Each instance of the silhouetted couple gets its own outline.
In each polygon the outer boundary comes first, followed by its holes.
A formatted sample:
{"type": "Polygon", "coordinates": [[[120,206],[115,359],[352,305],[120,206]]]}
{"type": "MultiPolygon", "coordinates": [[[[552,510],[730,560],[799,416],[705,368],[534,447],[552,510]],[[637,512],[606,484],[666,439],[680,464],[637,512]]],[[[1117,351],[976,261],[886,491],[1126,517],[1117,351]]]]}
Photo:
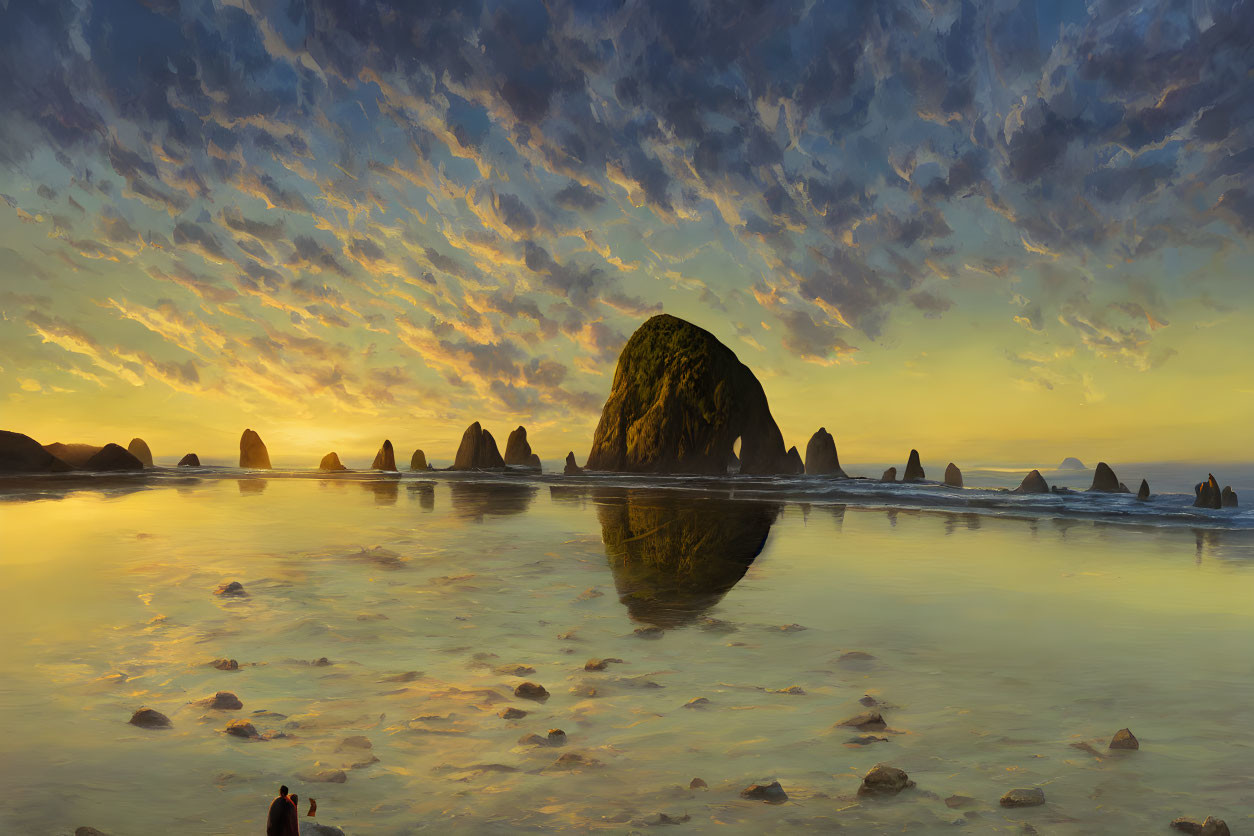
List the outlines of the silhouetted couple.
{"type": "MultiPolygon", "coordinates": [[[[299,836],[299,819],[298,796],[294,794],[288,795],[288,786],[284,785],[279,788],[279,796],[274,799],[269,809],[266,828],[266,836],[299,836]]],[[[311,798],[307,816],[314,816],[316,809],[316,800],[311,798]]]]}

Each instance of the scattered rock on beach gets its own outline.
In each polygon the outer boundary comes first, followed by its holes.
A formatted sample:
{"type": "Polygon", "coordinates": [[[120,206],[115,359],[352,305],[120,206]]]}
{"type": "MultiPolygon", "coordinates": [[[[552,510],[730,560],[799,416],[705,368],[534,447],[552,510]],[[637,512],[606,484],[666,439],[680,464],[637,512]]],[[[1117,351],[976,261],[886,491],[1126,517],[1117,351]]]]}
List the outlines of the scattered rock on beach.
{"type": "Polygon", "coordinates": [[[708,788],[707,782],[703,779],[699,777],[694,777],[690,782],[689,789],[708,788]]]}
{"type": "Polygon", "coordinates": [[[495,674],[520,677],[529,675],[535,673],[535,668],[528,665],[516,663],[497,666],[494,670],[495,674]]]}
{"type": "Polygon", "coordinates": [[[227,691],[219,691],[213,695],[205,698],[197,702],[197,704],[213,710],[241,710],[243,707],[243,703],[234,693],[227,691]]]}
{"type": "Polygon", "coordinates": [[[1128,728],[1124,728],[1116,732],[1109,744],[1108,748],[1114,750],[1135,750],[1139,749],[1139,742],[1136,737],[1132,734],[1128,728]]]}
{"type": "Polygon", "coordinates": [[[297,776],[302,780],[311,783],[331,783],[342,784],[347,782],[347,775],[345,771],[341,769],[330,769],[319,771],[315,773],[304,773],[297,776]]]}
{"type": "Polygon", "coordinates": [[[1171,828],[1196,836],[1231,836],[1230,831],[1224,820],[1208,816],[1202,823],[1186,817],[1179,817],[1171,822],[1171,828]]]}
{"type": "Polygon", "coordinates": [[[1043,805],[1045,801],[1044,791],[1040,788],[1017,788],[1009,790],[1001,797],[999,802],[1002,807],[1013,808],[1031,807],[1043,805]]]}
{"type": "Polygon", "coordinates": [[[258,739],[260,736],[251,722],[242,719],[229,722],[222,732],[231,736],[249,739],[258,739]]]}
{"type": "Polygon", "coordinates": [[[537,701],[544,701],[548,699],[550,695],[548,691],[541,685],[527,681],[520,684],[515,688],[514,693],[516,697],[537,701]]]}
{"type": "Polygon", "coordinates": [[[907,773],[898,768],[882,764],[878,764],[866,773],[858,790],[858,796],[885,797],[894,796],[905,789],[915,786],[915,782],[909,779],[907,773]]]}
{"type": "Polygon", "coordinates": [[[877,731],[887,729],[887,724],[879,711],[869,711],[858,714],[838,723],[839,726],[856,728],[862,731],[877,731]]]}
{"type": "Polygon", "coordinates": [[[600,761],[576,752],[572,752],[561,755],[550,768],[556,769],[573,770],[583,768],[596,768],[605,765],[600,761]]]}
{"type": "Polygon", "coordinates": [[[863,736],[857,736],[846,740],[846,744],[851,745],[864,746],[879,742],[888,742],[888,738],[880,737],[872,735],[865,735],[863,736]]]}
{"type": "Polygon", "coordinates": [[[623,663],[623,660],[618,658],[607,658],[605,659],[591,659],[586,662],[584,666],[584,671],[595,672],[601,672],[606,670],[608,665],[612,663],[623,663]]]}
{"type": "Polygon", "coordinates": [[[745,799],[762,801],[770,803],[782,803],[788,801],[788,796],[778,781],[774,781],[769,784],[754,784],[747,787],[740,792],[740,796],[745,799]]]}
{"type": "Polygon", "coordinates": [[[677,825],[689,822],[692,817],[688,814],[673,816],[660,812],[639,820],[638,823],[644,826],[677,825]]]}
{"type": "Polygon", "coordinates": [[[1019,486],[1013,491],[1017,493],[1032,494],[1049,493],[1050,489],[1044,478],[1039,471],[1034,469],[1027,474],[1019,486]]]}
{"type": "Polygon", "coordinates": [[[711,704],[710,700],[704,697],[696,697],[684,704],[684,708],[703,708],[708,706],[711,704]]]}
{"type": "Polygon", "coordinates": [[[373,743],[366,737],[362,735],[352,735],[341,740],[337,747],[337,752],[352,751],[362,752],[373,749],[373,743]]]}
{"type": "Polygon", "coordinates": [[[133,713],[129,723],[138,727],[148,729],[166,729],[172,727],[172,722],[167,716],[153,709],[143,707],[133,713]]]}
{"type": "Polygon", "coordinates": [[[666,631],[662,628],[657,626],[645,626],[634,629],[633,633],[636,637],[644,639],[660,639],[666,631]]]}
{"type": "Polygon", "coordinates": [[[507,720],[520,719],[526,717],[529,712],[513,707],[507,707],[497,714],[498,716],[507,720]]]}
{"type": "Polygon", "coordinates": [[[242,583],[235,581],[221,583],[214,593],[219,596],[228,597],[243,597],[248,595],[242,583]]]}
{"type": "Polygon", "coordinates": [[[214,660],[211,664],[215,669],[225,671],[239,671],[239,665],[237,661],[233,659],[220,658],[214,660]]]}

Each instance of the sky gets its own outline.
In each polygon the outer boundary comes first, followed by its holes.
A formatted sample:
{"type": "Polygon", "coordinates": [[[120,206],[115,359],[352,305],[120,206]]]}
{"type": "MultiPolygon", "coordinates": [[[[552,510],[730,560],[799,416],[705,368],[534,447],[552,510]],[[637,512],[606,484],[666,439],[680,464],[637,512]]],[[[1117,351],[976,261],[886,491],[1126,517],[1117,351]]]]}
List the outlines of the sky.
{"type": "Polygon", "coordinates": [[[801,448],[820,425],[834,433],[842,461],[896,461],[918,446],[925,462],[1052,465],[1066,455],[1114,460],[1251,460],[1254,195],[1254,4],[1239,2],[768,2],[557,2],[294,0],[11,0],[0,4],[0,425],[49,443],[147,440],[160,462],[190,452],[230,462],[244,426],[261,433],[276,464],[311,466],[328,450],[363,468],[383,439],[447,463],[468,423],[481,420],[501,442],[520,423],[545,461],[586,455],[621,345],[643,320],[663,310],[711,330],[760,377],[787,442],[801,448]]]}

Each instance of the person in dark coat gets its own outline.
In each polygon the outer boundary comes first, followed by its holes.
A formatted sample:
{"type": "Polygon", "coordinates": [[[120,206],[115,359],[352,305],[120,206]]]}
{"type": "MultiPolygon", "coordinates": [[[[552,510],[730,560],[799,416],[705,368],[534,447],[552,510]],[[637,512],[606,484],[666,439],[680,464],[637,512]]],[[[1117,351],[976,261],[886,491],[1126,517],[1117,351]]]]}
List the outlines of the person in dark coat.
{"type": "Polygon", "coordinates": [[[288,794],[288,787],[284,785],[280,787],[279,794],[272,802],[269,809],[266,828],[266,836],[291,836],[299,831],[298,811],[288,794]]]}

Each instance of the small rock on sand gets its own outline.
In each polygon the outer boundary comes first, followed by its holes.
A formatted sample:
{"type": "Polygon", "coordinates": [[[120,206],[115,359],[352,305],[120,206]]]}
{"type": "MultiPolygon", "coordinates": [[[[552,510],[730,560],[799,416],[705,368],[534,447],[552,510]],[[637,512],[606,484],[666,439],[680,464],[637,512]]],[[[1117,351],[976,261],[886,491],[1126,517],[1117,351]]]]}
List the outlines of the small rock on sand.
{"type": "Polygon", "coordinates": [[[954,794],[944,799],[946,806],[952,809],[964,807],[974,803],[975,799],[971,797],[954,794]]]}
{"type": "Polygon", "coordinates": [[[870,735],[849,738],[845,744],[861,746],[869,745],[878,742],[888,742],[888,738],[881,737],[870,735]]]}
{"type": "Polygon", "coordinates": [[[322,770],[315,773],[304,773],[298,776],[303,781],[311,783],[331,783],[342,784],[347,782],[347,774],[341,769],[331,769],[327,770],[322,770]]]}
{"type": "Polygon", "coordinates": [[[367,737],[360,735],[355,735],[344,738],[338,745],[337,752],[371,750],[373,746],[372,742],[367,737]]]}
{"type": "Polygon", "coordinates": [[[345,836],[344,831],[340,828],[306,820],[300,822],[300,836],[345,836]]]}
{"type": "Polygon", "coordinates": [[[1196,836],[1231,836],[1230,831],[1224,820],[1207,817],[1203,823],[1186,817],[1179,817],[1171,822],[1171,828],[1196,836]]]}
{"type": "Polygon", "coordinates": [[[868,711],[853,716],[839,723],[839,726],[853,727],[863,731],[875,731],[887,729],[887,724],[879,711],[868,711]]]}
{"type": "Polygon", "coordinates": [[[684,704],[684,708],[703,708],[707,707],[711,704],[710,700],[704,697],[696,697],[684,704]]]}
{"type": "Polygon", "coordinates": [[[508,664],[497,666],[493,671],[499,675],[505,675],[522,677],[535,673],[535,668],[524,664],[508,664]]]}
{"type": "Polygon", "coordinates": [[[1016,788],[1009,791],[1002,796],[999,803],[1002,807],[1015,808],[1039,806],[1045,804],[1045,794],[1041,788],[1016,788]]]}
{"type": "Polygon", "coordinates": [[[591,659],[586,662],[584,666],[584,671],[595,672],[605,671],[610,663],[623,663],[623,660],[618,658],[607,658],[605,659],[591,659]]]}
{"type": "Polygon", "coordinates": [[[520,719],[526,717],[529,712],[513,707],[508,707],[499,712],[498,716],[507,720],[520,719]]]}
{"type": "Polygon", "coordinates": [[[915,785],[903,770],[879,763],[866,773],[858,790],[858,796],[888,797],[896,795],[902,791],[915,785]]]}
{"type": "Polygon", "coordinates": [[[514,693],[516,697],[537,701],[544,701],[548,699],[550,695],[548,691],[541,685],[527,681],[520,684],[515,688],[514,693]]]}
{"type": "Polygon", "coordinates": [[[883,705],[880,701],[869,695],[865,695],[857,701],[862,705],[868,707],[873,707],[883,705]]]}
{"type": "Polygon", "coordinates": [[[740,792],[740,796],[746,799],[764,801],[770,803],[782,803],[788,801],[788,796],[778,781],[774,781],[769,784],[754,784],[747,787],[740,792]]]}
{"type": "Polygon", "coordinates": [[[665,632],[663,628],[656,626],[637,627],[633,632],[636,637],[644,639],[659,639],[663,636],[665,632]]]}
{"type": "Polygon", "coordinates": [[[224,671],[236,671],[239,669],[239,665],[237,661],[233,659],[220,658],[215,660],[211,663],[214,668],[224,671]]]}
{"type": "Polygon", "coordinates": [[[242,738],[253,739],[259,738],[259,735],[252,723],[244,720],[235,720],[228,723],[222,732],[228,735],[242,738]]]}
{"type": "Polygon", "coordinates": [[[807,693],[799,686],[794,686],[796,685],[780,689],[768,689],[768,693],[791,695],[804,695],[807,693]]]}
{"type": "Polygon", "coordinates": [[[166,729],[172,727],[172,723],[167,716],[155,710],[148,708],[141,708],[134,713],[129,721],[130,724],[141,728],[152,729],[166,729]]]}
{"type": "Polygon", "coordinates": [[[241,582],[235,581],[221,583],[214,593],[215,595],[227,597],[240,597],[247,596],[247,592],[241,582]]]}
{"type": "Polygon", "coordinates": [[[601,761],[581,754],[576,752],[571,752],[562,755],[555,761],[551,768],[560,769],[596,768],[604,765],[601,761]]]}
{"type": "Polygon", "coordinates": [[[777,628],[782,632],[791,633],[805,631],[809,628],[798,624],[794,623],[792,624],[784,625],[777,628]]]}
{"type": "Polygon", "coordinates": [[[690,815],[686,814],[678,816],[671,816],[664,813],[657,813],[639,820],[639,823],[645,826],[676,825],[686,823],[691,819],[690,815]]]}
{"type": "Polygon", "coordinates": [[[1108,748],[1114,750],[1139,750],[1139,742],[1127,727],[1116,732],[1109,744],[1108,748]]]}
{"type": "Polygon", "coordinates": [[[234,693],[227,691],[219,691],[213,695],[205,698],[197,702],[197,704],[213,710],[239,710],[243,708],[243,703],[234,693]]]}
{"type": "Polygon", "coordinates": [[[694,777],[690,782],[689,789],[708,788],[708,785],[706,781],[699,777],[694,777]]]}

